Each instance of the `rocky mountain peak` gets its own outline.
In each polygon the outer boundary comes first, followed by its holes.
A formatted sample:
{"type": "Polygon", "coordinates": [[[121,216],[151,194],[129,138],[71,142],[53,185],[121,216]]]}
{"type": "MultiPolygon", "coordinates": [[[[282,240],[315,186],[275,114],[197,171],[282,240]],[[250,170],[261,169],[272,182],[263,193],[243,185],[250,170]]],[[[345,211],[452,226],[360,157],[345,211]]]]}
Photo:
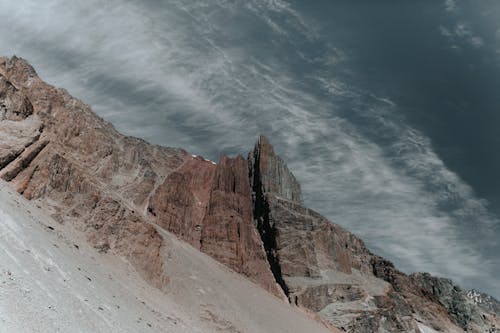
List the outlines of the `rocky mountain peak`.
{"type": "Polygon", "coordinates": [[[487,311],[494,313],[500,314],[500,303],[498,300],[491,296],[474,289],[467,291],[466,296],[471,300],[477,305],[487,311]]]}
{"type": "Polygon", "coordinates": [[[248,158],[249,162],[251,184],[254,188],[254,183],[259,179],[263,192],[267,194],[273,194],[285,199],[296,202],[303,203],[300,185],[285,163],[282,158],[275,154],[274,149],[267,137],[261,135],[258,140],[248,158]]]}
{"type": "Polygon", "coordinates": [[[241,156],[233,158],[223,156],[218,164],[190,154],[183,150],[151,145],[142,140],[121,135],[109,124],[94,114],[88,106],[69,95],[65,90],[52,87],[41,80],[31,66],[19,58],[0,58],[0,178],[6,180],[18,193],[44,207],[56,221],[73,226],[86,234],[89,243],[102,252],[109,252],[126,259],[153,285],[163,290],[168,289],[170,278],[168,244],[164,236],[167,232],[188,243],[281,299],[285,296],[291,304],[346,332],[464,332],[493,332],[500,324],[494,309],[481,307],[448,280],[442,280],[426,275],[412,277],[400,272],[388,261],[371,253],[359,238],[304,205],[299,183],[265,136],[261,136],[246,159],[241,156]]]}
{"type": "Polygon", "coordinates": [[[37,78],[38,77],[37,73],[33,67],[29,62],[22,58],[15,56],[9,58],[5,57],[0,57],[0,74],[7,76],[11,76],[15,75],[16,80],[21,80],[29,82],[29,79],[37,78]]]}

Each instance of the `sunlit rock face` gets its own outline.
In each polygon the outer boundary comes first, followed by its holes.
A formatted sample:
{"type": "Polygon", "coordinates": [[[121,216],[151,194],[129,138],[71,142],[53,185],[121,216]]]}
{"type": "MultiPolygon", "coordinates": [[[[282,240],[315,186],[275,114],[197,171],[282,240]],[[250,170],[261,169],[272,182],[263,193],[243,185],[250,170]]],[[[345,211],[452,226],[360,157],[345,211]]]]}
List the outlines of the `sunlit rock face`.
{"type": "MultiPolygon", "coordinates": [[[[310,309],[337,327],[350,332],[419,332],[419,322],[441,331],[458,332],[465,329],[479,332],[496,326],[496,319],[477,316],[469,317],[469,302],[464,298],[457,302],[462,308],[454,311],[464,317],[457,317],[446,303],[439,301],[413,279],[397,270],[392,263],[368,251],[360,239],[302,204],[300,187],[282,159],[276,155],[273,148],[265,137],[261,137],[249,155],[250,177],[253,191],[255,224],[261,235],[270,266],[276,279],[292,304],[310,309]]],[[[436,285],[440,279],[435,279],[436,285]]]]}
{"type": "Polygon", "coordinates": [[[26,61],[16,58],[0,58],[0,98],[2,117],[0,121],[0,176],[27,199],[35,201],[49,211],[54,219],[84,231],[90,244],[103,253],[111,253],[127,259],[152,285],[164,290],[169,284],[169,275],[164,256],[165,240],[160,231],[166,230],[293,306],[300,308],[335,331],[336,327],[347,332],[419,332],[420,325],[444,332],[481,332],[498,328],[497,308],[474,299],[447,280],[439,279],[426,274],[409,276],[397,270],[392,263],[371,253],[359,238],[304,205],[300,185],[266,137],[261,136],[247,158],[222,156],[218,164],[180,149],[156,146],[139,139],[124,136],[92,112],[89,107],[66,92],[44,83],[26,61]]]}
{"type": "Polygon", "coordinates": [[[284,297],[270,271],[259,235],[253,224],[247,161],[241,157],[235,159],[223,158],[219,164],[193,156],[182,150],[151,145],[142,140],[121,135],[111,125],[95,115],[88,106],[73,98],[64,90],[54,88],[41,81],[32,67],[23,60],[2,58],[0,65],[2,96],[6,96],[6,118],[0,122],[2,136],[6,137],[0,148],[2,167],[0,177],[12,183],[25,198],[47,201],[56,219],[67,223],[71,222],[87,232],[90,241],[104,252],[111,250],[130,259],[156,286],[163,287],[168,280],[164,273],[163,262],[158,254],[164,242],[152,224],[157,224],[233,269],[245,275],[279,297],[284,297]]]}
{"type": "MultiPolygon", "coordinates": [[[[406,273],[425,271],[453,279],[468,288],[478,288],[500,299],[500,266],[498,236],[500,232],[500,166],[498,132],[500,100],[499,32],[500,2],[488,0],[470,1],[447,0],[402,2],[364,2],[276,0],[218,1],[189,2],[178,0],[112,0],[103,5],[101,0],[78,2],[51,0],[49,4],[35,0],[4,0],[0,2],[0,30],[10,32],[0,35],[0,54],[19,55],[29,60],[48,83],[68,89],[72,95],[88,103],[99,116],[111,122],[119,131],[163,146],[179,147],[217,162],[221,153],[231,156],[248,152],[258,134],[265,133],[301,184],[303,199],[306,205],[361,237],[369,249],[389,259],[406,273]]],[[[152,181],[147,180],[140,191],[145,194],[152,181]]]]}

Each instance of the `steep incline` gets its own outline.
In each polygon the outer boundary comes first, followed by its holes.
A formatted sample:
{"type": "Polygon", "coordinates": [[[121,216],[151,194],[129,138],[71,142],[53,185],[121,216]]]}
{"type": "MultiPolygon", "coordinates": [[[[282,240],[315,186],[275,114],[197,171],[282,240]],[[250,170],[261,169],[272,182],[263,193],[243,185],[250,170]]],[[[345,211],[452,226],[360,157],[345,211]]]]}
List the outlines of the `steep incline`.
{"type": "Polygon", "coordinates": [[[183,150],[150,145],[141,140],[121,135],[110,125],[95,115],[88,106],[73,98],[64,90],[54,88],[41,81],[32,67],[23,60],[0,58],[0,72],[2,116],[0,123],[0,134],[7,139],[0,145],[0,177],[12,183],[20,193],[29,199],[43,198],[57,220],[75,225],[86,232],[92,244],[105,252],[111,249],[134,263],[150,282],[161,288],[167,283],[159,253],[163,241],[152,225],[144,222],[154,222],[256,282],[277,296],[282,297],[281,291],[277,286],[268,267],[260,240],[252,225],[251,202],[246,161],[242,158],[233,159],[223,158],[219,165],[187,153],[183,150]],[[228,232],[224,229],[235,226],[228,232]]]}
{"type": "Polygon", "coordinates": [[[326,329],[239,275],[166,232],[159,229],[164,244],[161,251],[169,281],[163,293],[146,283],[132,267],[115,255],[102,253],[88,245],[82,232],[78,232],[69,224],[61,225],[45,213],[38,200],[29,201],[18,195],[4,182],[0,180],[0,333],[59,332],[106,333],[148,333],[159,332],[182,333],[237,333],[276,332],[287,333],[296,330],[303,332],[328,333],[326,329]]]}
{"type": "Polygon", "coordinates": [[[32,67],[23,60],[0,58],[0,77],[6,89],[2,90],[2,104],[8,110],[0,124],[2,135],[9,138],[1,144],[0,157],[4,162],[0,171],[0,177],[12,184],[20,194],[29,199],[43,198],[54,218],[62,223],[69,223],[86,232],[91,243],[105,252],[109,249],[133,262],[146,278],[158,287],[162,287],[166,281],[163,271],[163,264],[159,256],[162,240],[155,228],[145,222],[142,214],[147,200],[156,183],[184,163],[191,156],[181,150],[152,146],[140,140],[125,137],[116,132],[113,127],[92,113],[88,106],[73,98],[64,90],[51,87],[39,79],[32,67]]]}
{"type": "Polygon", "coordinates": [[[458,297],[453,305],[432,294],[433,286],[437,288],[439,279],[417,279],[397,271],[391,263],[369,252],[361,240],[317,213],[304,207],[301,201],[300,187],[282,159],[275,155],[273,148],[265,137],[261,137],[249,157],[250,177],[254,194],[254,215],[257,227],[261,235],[274,276],[292,303],[309,309],[336,326],[350,332],[418,332],[420,324],[442,332],[459,332],[463,329],[473,332],[489,332],[498,322],[493,316],[475,306],[471,310],[469,301],[458,297]],[[464,307],[456,309],[457,304],[464,307]]]}
{"type": "MultiPolygon", "coordinates": [[[[408,276],[396,270],[391,263],[369,252],[360,239],[303,205],[300,185],[265,137],[261,137],[247,159],[222,157],[218,164],[189,154],[183,150],[150,145],[142,140],[121,135],[108,123],[96,116],[88,106],[70,96],[67,92],[44,83],[24,60],[15,58],[0,58],[0,176],[27,199],[35,201],[57,221],[83,232],[92,246],[102,253],[112,253],[127,259],[149,283],[165,291],[175,292],[172,281],[180,271],[185,272],[181,279],[186,278],[185,268],[168,260],[177,256],[169,249],[182,243],[170,237],[169,231],[193,247],[181,256],[183,261],[189,262],[187,252],[199,250],[246,277],[279,298],[348,332],[419,332],[427,329],[444,332],[483,332],[492,331],[500,325],[492,308],[478,305],[443,281],[426,275],[408,276]]],[[[235,302],[231,307],[254,313],[235,302]]],[[[232,311],[233,321],[241,314],[232,311]]]]}
{"type": "MultiPolygon", "coordinates": [[[[323,332],[325,328],[266,292],[192,248],[174,239],[163,227],[217,258],[221,262],[242,273],[268,290],[282,297],[269,269],[258,233],[253,227],[247,164],[244,158],[230,159],[224,157],[219,165],[199,157],[195,157],[182,150],[151,145],[141,140],[120,135],[112,126],[95,115],[88,106],[73,98],[64,90],[54,88],[42,81],[31,66],[23,60],[15,57],[11,59],[0,58],[0,103],[2,107],[0,122],[0,177],[25,198],[33,201],[63,227],[78,230],[101,255],[114,254],[126,259],[149,283],[165,292],[160,293],[193,312],[195,324],[201,320],[209,324],[192,328],[215,332],[263,332],[272,331],[289,332],[300,326],[302,331],[323,332]]],[[[108,331],[99,325],[96,331],[108,331]]],[[[6,223],[3,217],[0,223],[6,223]]]]}

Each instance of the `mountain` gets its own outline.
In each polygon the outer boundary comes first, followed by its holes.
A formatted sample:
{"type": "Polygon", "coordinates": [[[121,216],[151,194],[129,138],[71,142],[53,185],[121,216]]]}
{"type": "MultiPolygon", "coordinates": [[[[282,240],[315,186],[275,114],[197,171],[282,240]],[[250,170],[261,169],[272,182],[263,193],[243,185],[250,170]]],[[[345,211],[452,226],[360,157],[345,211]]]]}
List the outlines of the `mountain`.
{"type": "Polygon", "coordinates": [[[85,236],[70,224],[60,224],[50,217],[39,201],[29,201],[15,193],[7,183],[0,181],[0,332],[13,333],[46,332],[105,332],[122,333],[181,332],[185,333],[246,332],[290,332],[296,329],[306,332],[329,332],[325,327],[310,319],[298,309],[294,309],[229,269],[166,232],[161,232],[163,244],[162,255],[168,268],[169,282],[162,292],[145,281],[135,268],[111,253],[106,254],[87,243],[85,236]]]}
{"type": "MultiPolygon", "coordinates": [[[[219,294],[213,297],[232,301],[230,311],[220,301],[210,305],[210,321],[220,324],[219,331],[227,332],[286,331],[311,332],[311,318],[320,323],[312,331],[384,332],[495,332],[500,325],[498,308],[482,306],[450,281],[425,274],[407,275],[397,270],[392,263],[370,252],[359,238],[303,205],[300,185],[265,136],[261,136],[249,156],[221,157],[218,164],[180,149],[156,146],[139,139],[123,136],[108,123],[94,114],[89,107],[66,92],[44,83],[26,61],[14,57],[0,59],[0,177],[26,199],[32,201],[62,226],[81,232],[100,256],[113,255],[126,260],[153,287],[169,301],[177,294],[178,279],[190,279],[188,271],[202,266],[204,274],[191,283],[191,288],[213,281],[219,270],[203,253],[243,276],[269,293],[261,299],[265,312],[247,314],[249,304],[259,307],[255,292],[242,293],[236,283],[211,284],[209,288],[219,294]],[[268,297],[277,301],[276,311],[299,310],[303,314],[293,321],[270,324],[252,328],[240,318],[258,320],[274,313],[268,297]],[[173,259],[181,251],[182,261],[173,259]],[[182,267],[183,261],[192,268],[182,267]]],[[[188,299],[200,306],[190,290],[188,299]]],[[[189,301],[183,300],[182,306],[189,307],[189,301]]]]}

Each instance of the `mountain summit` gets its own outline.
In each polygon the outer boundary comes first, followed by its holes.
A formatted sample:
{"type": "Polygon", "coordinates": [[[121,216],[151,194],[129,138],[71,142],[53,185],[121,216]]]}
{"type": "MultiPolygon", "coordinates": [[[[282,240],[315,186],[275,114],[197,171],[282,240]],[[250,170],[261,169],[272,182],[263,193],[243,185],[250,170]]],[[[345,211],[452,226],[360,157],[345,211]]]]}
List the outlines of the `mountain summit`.
{"type": "MultiPolygon", "coordinates": [[[[209,307],[210,318],[217,332],[263,332],[323,330],[357,332],[495,332],[500,325],[498,307],[484,305],[474,293],[464,291],[450,281],[425,274],[407,275],[397,270],[392,263],[370,252],[359,238],[304,205],[299,184],[266,137],[261,136],[247,158],[222,156],[218,164],[180,149],[155,146],[142,140],[121,135],[111,125],[94,114],[89,107],[66,92],[44,83],[26,61],[15,57],[0,59],[0,177],[26,199],[35,202],[57,222],[81,232],[91,246],[102,255],[110,254],[124,259],[133,266],[148,283],[169,297],[179,291],[173,290],[180,263],[170,263],[176,252],[171,235],[210,257],[262,288],[274,298],[279,301],[275,311],[285,311],[282,306],[300,311],[300,321],[250,328],[241,322],[250,315],[237,305],[230,312],[218,303],[209,307]],[[315,326],[312,319],[323,324],[315,326]]],[[[235,284],[227,283],[228,294],[242,295],[234,304],[246,304],[251,300],[232,289],[235,284]]],[[[266,314],[256,311],[250,320],[261,320],[266,314]]],[[[252,298],[251,303],[258,307],[259,301],[252,298]]],[[[210,280],[210,275],[196,278],[210,280]]]]}

